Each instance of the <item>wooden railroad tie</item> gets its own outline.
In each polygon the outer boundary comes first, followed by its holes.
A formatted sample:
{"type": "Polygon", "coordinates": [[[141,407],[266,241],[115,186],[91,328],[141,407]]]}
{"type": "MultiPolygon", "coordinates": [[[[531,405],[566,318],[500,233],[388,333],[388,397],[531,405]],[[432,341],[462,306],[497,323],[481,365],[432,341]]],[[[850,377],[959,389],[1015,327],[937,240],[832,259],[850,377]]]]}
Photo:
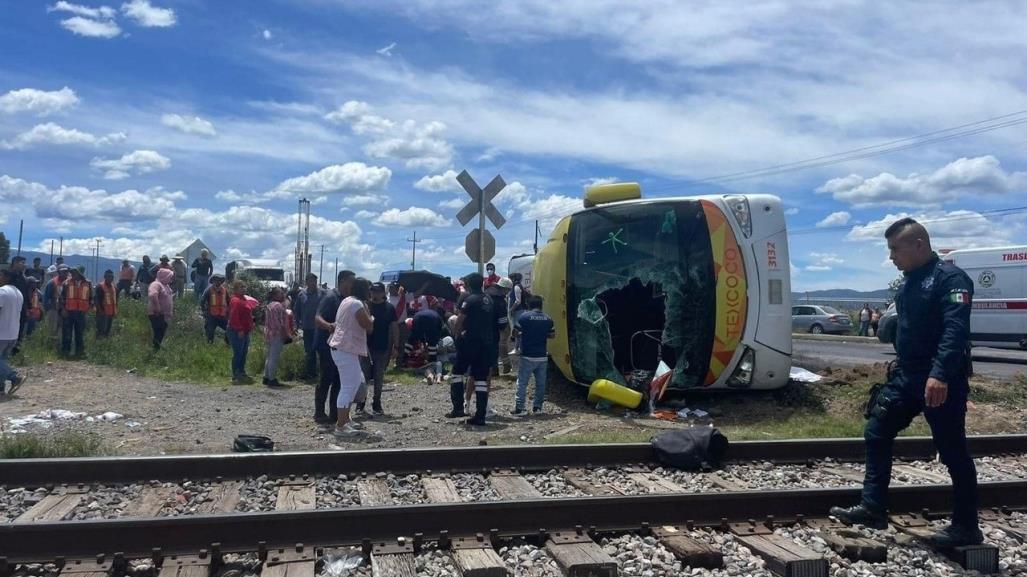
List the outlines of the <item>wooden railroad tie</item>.
{"type": "Polygon", "coordinates": [[[569,484],[584,493],[594,496],[608,496],[623,494],[615,488],[609,485],[596,483],[587,478],[587,474],[585,470],[580,468],[569,468],[563,472],[563,476],[569,484]]]}
{"type": "MultiPolygon", "coordinates": [[[[316,564],[318,556],[316,550],[310,547],[306,547],[302,544],[298,544],[294,547],[287,549],[276,549],[268,550],[263,569],[260,573],[261,577],[314,577],[316,564]]],[[[205,576],[184,576],[180,575],[177,577],[207,577],[205,576]]],[[[162,575],[158,577],[176,577],[162,575]]]]}
{"type": "Polygon", "coordinates": [[[518,472],[504,471],[494,471],[488,477],[489,483],[501,498],[508,500],[538,499],[544,497],[533,485],[518,472]]]}
{"type": "Polygon", "coordinates": [[[357,487],[361,506],[384,506],[394,504],[390,488],[386,480],[381,478],[371,478],[367,479],[360,479],[357,483],[357,487]]]}
{"type": "Polygon", "coordinates": [[[627,477],[650,493],[683,493],[688,491],[685,488],[672,481],[650,473],[645,473],[640,472],[636,473],[629,473],[627,477]]]}
{"type": "Polygon", "coordinates": [[[143,488],[138,498],[132,501],[126,508],[123,514],[124,517],[135,517],[144,518],[157,516],[162,511],[166,508],[172,506],[176,498],[177,491],[175,487],[170,487],[160,486],[154,487],[148,486],[143,488]]]}
{"type": "Polygon", "coordinates": [[[440,547],[448,546],[455,565],[463,577],[508,577],[510,572],[503,560],[496,552],[493,547],[493,543],[490,536],[479,533],[472,536],[450,538],[444,534],[440,540],[440,547]]]}
{"type": "Polygon", "coordinates": [[[157,577],[208,577],[210,572],[211,558],[209,555],[182,555],[164,557],[161,561],[160,570],[157,577]]]}
{"type": "Polygon", "coordinates": [[[728,491],[746,491],[751,489],[742,483],[725,477],[719,473],[710,473],[705,475],[706,478],[710,483],[719,488],[728,491]]]}
{"type": "Polygon", "coordinates": [[[197,512],[201,514],[227,513],[235,511],[240,499],[241,482],[237,481],[227,481],[216,483],[211,491],[210,499],[200,504],[197,508],[197,512]]]}
{"type": "Polygon", "coordinates": [[[1027,543],[1027,528],[1025,528],[1011,524],[1012,517],[1002,510],[994,509],[987,509],[979,512],[980,521],[985,524],[1000,530],[1021,543],[1027,543]]]}
{"type": "Polygon", "coordinates": [[[664,526],[651,529],[652,535],[667,549],[686,566],[711,569],[723,568],[723,554],[719,551],[706,544],[691,538],[679,526],[664,526]]]}
{"type": "Polygon", "coordinates": [[[452,480],[447,477],[423,477],[422,482],[428,500],[434,503],[459,503],[464,501],[452,480]]]}
{"type": "Polygon", "coordinates": [[[112,569],[113,565],[112,561],[108,558],[104,556],[99,556],[91,559],[69,559],[64,561],[60,569],[60,575],[65,575],[71,577],[108,577],[112,569]]]}
{"type": "Polygon", "coordinates": [[[806,523],[809,527],[818,531],[821,538],[839,555],[853,561],[861,560],[870,563],[884,563],[887,558],[887,546],[879,541],[865,537],[858,531],[836,521],[825,519],[813,519],[806,523]]]}
{"type": "Polygon", "coordinates": [[[556,562],[567,577],[618,577],[618,567],[615,560],[602,549],[583,529],[579,527],[574,530],[550,533],[546,545],[546,551],[556,562]]]}
{"type": "Polygon", "coordinates": [[[374,577],[416,577],[416,567],[413,542],[407,537],[399,537],[394,543],[380,542],[371,544],[370,551],[372,573],[374,577]]]}
{"type": "MultiPolygon", "coordinates": [[[[998,572],[999,555],[997,546],[987,544],[982,544],[946,549],[938,549],[938,551],[968,571],[977,571],[983,574],[989,574],[998,572]]],[[[929,539],[936,532],[930,525],[930,520],[922,515],[908,514],[910,515],[889,515],[889,520],[895,528],[922,541],[925,545],[930,546],[929,539]]]]}
{"type": "Polygon", "coordinates": [[[276,506],[276,511],[307,510],[311,510],[316,508],[316,488],[310,481],[301,481],[299,482],[286,482],[280,485],[277,497],[276,506]]]}
{"type": "Polygon", "coordinates": [[[827,577],[829,573],[829,563],[823,556],[789,539],[773,533],[772,529],[767,525],[750,521],[746,523],[730,523],[727,527],[738,539],[745,546],[765,560],[767,568],[776,574],[785,577],[827,577]]]}
{"type": "Polygon", "coordinates": [[[17,524],[41,521],[61,521],[76,508],[84,498],[84,494],[88,492],[88,488],[81,486],[77,487],[60,487],[42,499],[12,521],[17,524]]]}
{"type": "Polygon", "coordinates": [[[941,484],[947,484],[951,482],[951,478],[946,474],[944,474],[918,469],[910,465],[899,463],[892,466],[893,474],[897,472],[908,476],[914,479],[918,479],[932,483],[941,484]]]}

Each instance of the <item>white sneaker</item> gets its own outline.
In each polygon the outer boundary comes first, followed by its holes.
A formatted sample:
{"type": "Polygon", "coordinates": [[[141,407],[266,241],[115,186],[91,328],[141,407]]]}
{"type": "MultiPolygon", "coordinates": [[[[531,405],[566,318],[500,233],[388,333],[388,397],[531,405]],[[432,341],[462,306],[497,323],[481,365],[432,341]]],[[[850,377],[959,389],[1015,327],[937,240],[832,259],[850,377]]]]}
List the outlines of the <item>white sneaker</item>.
{"type": "Polygon", "coordinates": [[[363,435],[364,432],[352,426],[352,423],[348,423],[341,428],[337,427],[333,430],[333,435],[337,438],[344,439],[358,437],[363,435]]]}
{"type": "Polygon", "coordinates": [[[471,405],[470,401],[465,401],[464,406],[464,413],[470,415],[472,411],[471,410],[471,405]]]}
{"type": "Polygon", "coordinates": [[[357,430],[362,430],[365,428],[363,424],[357,421],[353,420],[351,420],[346,424],[357,430]]]}
{"type": "Polygon", "coordinates": [[[498,414],[492,407],[488,407],[486,412],[486,416],[491,417],[496,417],[499,415],[498,414]]]}

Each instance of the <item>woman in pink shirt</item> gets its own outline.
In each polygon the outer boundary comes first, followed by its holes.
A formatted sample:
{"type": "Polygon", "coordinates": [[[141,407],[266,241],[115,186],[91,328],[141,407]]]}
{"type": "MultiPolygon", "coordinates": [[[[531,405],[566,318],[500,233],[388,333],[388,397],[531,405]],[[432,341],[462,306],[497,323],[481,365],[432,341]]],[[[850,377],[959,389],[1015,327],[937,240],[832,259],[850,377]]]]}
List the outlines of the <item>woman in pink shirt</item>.
{"type": "Polygon", "coordinates": [[[350,420],[350,407],[364,379],[359,357],[368,355],[367,344],[367,335],[373,327],[373,319],[368,310],[366,302],[369,298],[370,281],[363,278],[356,278],[353,283],[350,296],[344,299],[340,305],[335,320],[335,329],[328,341],[332,356],[339,372],[341,388],[337,400],[338,420],[333,434],[339,438],[349,438],[361,434],[360,426],[350,420]]]}
{"type": "Polygon", "coordinates": [[[267,354],[264,373],[263,384],[270,387],[282,387],[281,383],[276,378],[277,367],[286,341],[291,337],[287,320],[287,313],[284,303],[286,296],[285,291],[280,287],[275,287],[269,293],[265,319],[264,334],[267,347],[267,354]]]}
{"type": "Polygon", "coordinates": [[[165,337],[167,329],[173,313],[173,299],[170,284],[175,276],[171,269],[160,269],[157,273],[157,280],[150,283],[147,293],[147,313],[152,327],[152,340],[154,352],[159,350],[165,337]]]}

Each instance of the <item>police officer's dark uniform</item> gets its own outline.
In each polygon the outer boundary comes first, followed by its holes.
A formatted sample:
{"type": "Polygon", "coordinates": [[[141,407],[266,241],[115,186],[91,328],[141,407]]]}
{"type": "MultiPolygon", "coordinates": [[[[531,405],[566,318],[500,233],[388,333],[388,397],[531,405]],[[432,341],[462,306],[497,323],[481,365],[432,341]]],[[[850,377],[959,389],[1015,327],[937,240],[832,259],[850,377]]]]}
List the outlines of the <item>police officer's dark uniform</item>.
{"type": "Polygon", "coordinates": [[[941,545],[978,543],[982,540],[978,527],[976,470],[968,451],[965,429],[966,404],[968,396],[970,319],[973,284],[969,277],[955,265],[941,261],[933,252],[927,263],[905,275],[896,295],[897,333],[894,344],[898,361],[890,372],[888,381],[867,405],[866,444],[866,469],[861,505],[846,509],[832,508],[831,513],[844,521],[879,527],[885,526],[892,461],[892,443],[898,433],[909,425],[914,417],[922,412],[930,426],[936,447],[951,476],[954,490],[952,528],[935,539],[941,545]],[[925,386],[928,378],[935,378],[947,384],[947,395],[943,404],[936,407],[925,407],[925,386]]]}
{"type": "Polygon", "coordinates": [[[487,407],[488,395],[487,381],[492,364],[489,354],[493,349],[494,316],[492,300],[478,289],[469,292],[460,304],[460,311],[463,316],[462,335],[454,335],[456,350],[456,358],[450,378],[450,391],[453,411],[445,416],[452,418],[466,416],[463,409],[464,387],[464,379],[468,372],[474,381],[476,402],[475,416],[467,423],[480,425],[484,424],[487,407]]]}

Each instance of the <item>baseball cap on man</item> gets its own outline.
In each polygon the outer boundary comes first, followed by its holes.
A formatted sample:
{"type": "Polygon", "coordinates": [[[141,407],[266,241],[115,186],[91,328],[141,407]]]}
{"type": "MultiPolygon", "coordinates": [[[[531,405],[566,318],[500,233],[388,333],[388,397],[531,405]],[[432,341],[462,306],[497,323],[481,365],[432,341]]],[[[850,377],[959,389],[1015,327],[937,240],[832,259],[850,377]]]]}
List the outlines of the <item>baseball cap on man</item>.
{"type": "Polygon", "coordinates": [[[373,291],[378,291],[385,292],[386,290],[384,283],[380,282],[375,282],[370,285],[370,290],[373,291]]]}
{"type": "Polygon", "coordinates": [[[508,277],[503,277],[497,282],[498,286],[504,289],[510,290],[513,286],[512,280],[508,277]]]}

